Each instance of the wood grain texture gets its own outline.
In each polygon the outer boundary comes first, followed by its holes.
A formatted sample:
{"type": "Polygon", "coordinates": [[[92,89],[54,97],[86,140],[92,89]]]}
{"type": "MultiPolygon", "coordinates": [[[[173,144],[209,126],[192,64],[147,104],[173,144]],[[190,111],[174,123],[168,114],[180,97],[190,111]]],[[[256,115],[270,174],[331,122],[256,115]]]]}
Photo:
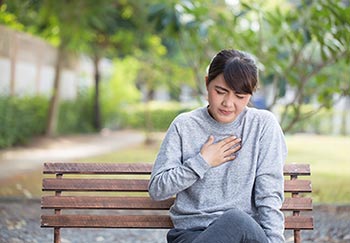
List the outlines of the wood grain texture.
{"type": "MultiPolygon", "coordinates": [[[[172,228],[173,225],[170,218],[167,214],[175,199],[173,198],[162,201],[155,201],[144,194],[148,189],[148,179],[135,179],[135,175],[150,175],[153,165],[149,163],[44,163],[43,174],[56,174],[56,178],[44,178],[42,184],[42,191],[51,191],[53,195],[46,195],[41,198],[41,209],[53,209],[53,214],[41,216],[41,227],[49,227],[54,228],[55,240],[60,240],[60,228],[158,228],[172,228]],[[143,196],[121,196],[125,192],[142,192],[143,196]],[[120,179],[112,179],[110,175],[131,175],[120,179]],[[100,192],[121,192],[111,196],[103,196],[100,192]],[[82,210],[91,210],[91,214],[82,214],[82,210]],[[95,210],[105,211],[101,214],[96,212],[95,210]],[[70,175],[68,179],[65,175],[70,175]],[[69,195],[64,194],[69,191],[69,195]]],[[[285,164],[284,169],[285,180],[284,184],[285,198],[281,210],[286,213],[285,222],[285,230],[294,230],[294,242],[300,242],[301,237],[300,230],[310,230],[314,228],[312,216],[301,215],[303,211],[312,211],[312,199],[304,196],[312,192],[311,181],[298,176],[309,176],[311,172],[309,164],[285,164]]]]}
{"type": "Polygon", "coordinates": [[[41,203],[43,209],[122,209],[145,210],[168,210],[173,203],[174,202],[174,198],[162,201],[155,201],[148,197],[116,197],[86,196],[61,196],[57,197],[53,196],[43,196],[41,203]]]}
{"type": "Polygon", "coordinates": [[[57,174],[55,173],[62,174],[150,174],[152,170],[152,164],[148,163],[44,163],[43,173],[46,174],[57,174]]]}
{"type": "MultiPolygon", "coordinates": [[[[41,201],[41,205],[42,209],[121,209],[144,210],[168,210],[174,202],[174,198],[162,201],[155,201],[148,197],[119,197],[83,196],[43,196],[41,201]]],[[[281,209],[283,211],[294,211],[292,210],[308,211],[312,210],[312,198],[286,198],[281,209]]]]}
{"type": "MultiPolygon", "coordinates": [[[[41,223],[42,227],[49,227],[72,228],[172,228],[173,226],[172,222],[169,216],[165,215],[42,215],[41,219],[41,223]]],[[[285,229],[313,229],[313,221],[311,217],[299,216],[287,216],[285,219],[285,229]]]]}
{"type": "Polygon", "coordinates": [[[136,179],[63,179],[53,179],[47,178],[43,180],[43,185],[42,190],[45,191],[57,191],[55,190],[62,191],[129,191],[148,192],[148,180],[136,179]]]}

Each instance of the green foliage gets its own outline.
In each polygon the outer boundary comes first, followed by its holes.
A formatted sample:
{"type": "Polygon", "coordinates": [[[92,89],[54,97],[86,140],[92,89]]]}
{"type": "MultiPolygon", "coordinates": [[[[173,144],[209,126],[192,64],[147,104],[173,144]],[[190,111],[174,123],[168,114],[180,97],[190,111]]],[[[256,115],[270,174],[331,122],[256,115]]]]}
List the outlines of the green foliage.
{"type": "Polygon", "coordinates": [[[23,30],[24,28],[24,26],[20,23],[19,23],[15,14],[7,12],[6,9],[7,9],[7,5],[5,4],[1,5],[0,6],[0,24],[2,24],[7,26],[13,29],[19,30],[23,30]]]}
{"type": "Polygon", "coordinates": [[[60,105],[58,121],[58,133],[61,134],[78,133],[82,133],[93,132],[94,130],[92,122],[93,120],[92,95],[88,93],[79,93],[77,100],[66,100],[61,102],[60,105]]]}
{"type": "MultiPolygon", "coordinates": [[[[30,97],[22,97],[0,96],[0,148],[9,147],[13,145],[24,144],[28,142],[32,137],[44,134],[47,121],[48,103],[48,98],[40,96],[30,97]]],[[[59,134],[76,133],[84,133],[93,131],[92,120],[92,96],[87,94],[80,94],[76,100],[72,101],[62,101],[60,111],[58,125],[59,134]]]]}
{"type": "MultiPolygon", "coordinates": [[[[287,134],[302,133],[326,135],[335,133],[341,135],[348,135],[349,133],[347,130],[347,117],[350,117],[350,111],[345,109],[344,110],[330,109],[324,108],[316,113],[315,110],[315,105],[308,105],[304,105],[300,108],[300,112],[302,116],[307,118],[299,120],[299,121],[294,127],[285,133],[289,133],[287,134]]],[[[295,115],[295,108],[289,107],[286,112],[285,117],[287,123],[294,119],[295,115]]],[[[276,114],[280,114],[285,111],[283,106],[276,110],[276,114]]]]}
{"type": "Polygon", "coordinates": [[[46,124],[46,116],[48,108],[48,102],[47,98],[38,96],[36,97],[24,97],[22,98],[6,96],[0,96],[0,148],[11,146],[17,144],[22,144],[27,142],[32,136],[40,134],[44,132],[46,124]]]}
{"type": "MultiPolygon", "coordinates": [[[[326,109],[324,108],[316,114],[312,115],[307,119],[300,120],[293,128],[288,131],[288,133],[304,133],[325,134],[331,134],[333,131],[334,120],[333,122],[334,115],[334,111],[331,109],[326,109]]],[[[285,122],[287,123],[294,119],[295,115],[295,109],[290,106],[285,115],[285,122]]],[[[302,105],[300,113],[303,115],[312,114],[314,111],[314,107],[311,105],[302,105]]],[[[284,110],[284,107],[281,107],[280,111],[284,110]]]]}
{"type": "Polygon", "coordinates": [[[257,57],[262,84],[266,87],[265,93],[272,98],[268,106],[272,109],[282,99],[283,103],[288,102],[286,109],[293,107],[294,113],[289,112],[288,116],[292,115],[293,119],[286,119],[283,112],[281,122],[285,130],[291,130],[297,123],[305,118],[300,107],[312,100],[318,100],[319,106],[314,109],[318,110],[322,107],[332,107],[334,103],[333,94],[349,95],[349,69],[344,68],[350,60],[350,50],[349,46],[350,34],[350,17],[348,4],[340,0],[334,1],[327,0],[294,2],[288,1],[239,1],[233,2],[219,1],[205,1],[197,0],[190,3],[183,1],[169,2],[165,1],[152,5],[150,9],[150,18],[159,32],[166,38],[173,38],[182,52],[189,68],[193,70],[196,83],[196,90],[199,95],[204,94],[203,83],[204,69],[214,53],[223,48],[234,48],[248,51],[257,57]],[[286,93],[290,87],[294,92],[289,94],[290,100],[283,100],[286,93]]]}
{"type": "Polygon", "coordinates": [[[117,112],[124,106],[128,104],[133,103],[140,100],[141,95],[135,84],[138,73],[140,66],[140,62],[136,59],[132,57],[128,57],[123,59],[115,59],[113,65],[113,72],[110,80],[101,83],[101,102],[103,122],[107,127],[111,126],[115,126],[116,120],[115,122],[117,112]]]}
{"type": "Polygon", "coordinates": [[[64,49],[86,52],[96,60],[100,60],[104,57],[122,57],[131,53],[136,56],[138,61],[130,61],[129,68],[116,69],[121,78],[110,87],[105,82],[101,90],[103,119],[105,124],[115,124],[114,115],[123,103],[128,104],[138,98],[133,98],[122,101],[125,97],[137,97],[124,90],[125,85],[134,88],[135,83],[146,89],[146,100],[151,100],[155,89],[166,86],[172,98],[177,99],[183,84],[193,88],[193,93],[199,101],[205,93],[204,77],[206,68],[214,53],[223,48],[234,48],[244,50],[256,55],[261,72],[262,89],[272,102],[267,105],[271,108],[280,103],[287,104],[281,120],[284,129],[292,131],[299,121],[306,120],[301,106],[315,100],[320,105],[314,111],[324,107],[331,108],[334,104],[334,95],[349,95],[350,89],[349,85],[350,37],[350,18],[348,2],[339,0],[299,1],[295,2],[289,1],[260,0],[250,1],[206,1],[202,0],[184,1],[156,1],[152,0],[140,1],[132,0],[128,1],[104,0],[97,4],[92,0],[57,1],[11,0],[1,5],[0,22],[18,29],[22,25],[24,30],[41,36],[58,46],[60,42],[64,49]],[[135,78],[127,78],[120,82],[123,76],[128,76],[130,71],[135,78]],[[287,92],[290,99],[284,99],[287,92]],[[291,88],[295,92],[288,92],[291,88]]]}
{"type": "Polygon", "coordinates": [[[127,106],[119,112],[119,120],[120,126],[124,128],[147,129],[148,132],[153,131],[166,131],[171,123],[177,115],[181,113],[186,112],[193,109],[193,107],[184,107],[177,103],[158,103],[152,102],[149,104],[143,104],[133,105],[127,106]]]}

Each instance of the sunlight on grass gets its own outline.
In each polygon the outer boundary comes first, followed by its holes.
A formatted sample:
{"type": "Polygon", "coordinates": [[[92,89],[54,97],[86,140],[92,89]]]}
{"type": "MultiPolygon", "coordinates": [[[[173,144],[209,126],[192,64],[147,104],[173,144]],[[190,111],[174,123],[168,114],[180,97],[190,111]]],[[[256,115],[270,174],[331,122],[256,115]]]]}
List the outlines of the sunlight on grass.
{"type": "MultiPolygon", "coordinates": [[[[42,179],[45,177],[53,177],[53,175],[42,175],[42,167],[40,169],[13,177],[11,177],[8,179],[0,181],[0,197],[15,197],[38,198],[44,193],[41,190],[42,179]]],[[[159,143],[150,145],[146,145],[142,144],[119,151],[105,154],[88,158],[80,159],[71,162],[101,162],[105,163],[110,162],[110,163],[121,162],[154,162],[157,152],[159,148],[159,143]]],[[[70,175],[66,175],[66,177],[73,177],[70,175]]]]}
{"type": "MultiPolygon", "coordinates": [[[[350,137],[306,135],[301,134],[286,137],[289,152],[286,163],[309,163],[311,166],[313,191],[312,196],[315,203],[350,203],[350,157],[347,153],[350,148],[350,137]]],[[[0,181],[0,197],[40,197],[42,193],[41,190],[41,182],[42,178],[41,169],[36,171],[11,178],[5,181],[0,181]]],[[[154,162],[159,148],[159,143],[147,146],[142,144],[119,151],[85,159],[77,160],[83,162],[154,162]]]]}
{"type": "Polygon", "coordinates": [[[287,163],[295,162],[300,163],[309,163],[311,167],[313,190],[312,196],[315,202],[330,203],[350,203],[350,157],[348,153],[350,146],[350,137],[330,136],[303,135],[299,135],[288,136],[286,137],[289,152],[287,160],[287,163]]]}
{"type": "Polygon", "coordinates": [[[149,146],[144,145],[140,145],[126,149],[116,152],[109,153],[102,155],[92,157],[85,159],[81,159],[78,161],[91,162],[122,162],[120,163],[127,162],[152,162],[156,159],[156,154],[159,148],[158,144],[149,146]]]}

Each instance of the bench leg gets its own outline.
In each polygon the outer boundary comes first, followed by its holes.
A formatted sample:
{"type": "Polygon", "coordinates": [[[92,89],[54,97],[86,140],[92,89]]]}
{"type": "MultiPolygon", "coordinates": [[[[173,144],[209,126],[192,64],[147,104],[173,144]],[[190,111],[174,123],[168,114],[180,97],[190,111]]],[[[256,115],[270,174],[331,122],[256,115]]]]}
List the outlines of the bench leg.
{"type": "Polygon", "coordinates": [[[54,228],[54,243],[61,243],[60,236],[60,228],[54,228]]]}
{"type": "Polygon", "coordinates": [[[294,243],[301,243],[301,234],[300,230],[294,230],[294,243]]]}

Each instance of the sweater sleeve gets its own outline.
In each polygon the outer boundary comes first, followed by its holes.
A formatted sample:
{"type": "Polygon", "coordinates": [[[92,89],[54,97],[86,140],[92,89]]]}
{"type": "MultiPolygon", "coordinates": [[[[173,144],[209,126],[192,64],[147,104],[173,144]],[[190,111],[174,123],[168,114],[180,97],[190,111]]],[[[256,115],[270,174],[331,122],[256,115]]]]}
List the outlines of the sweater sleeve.
{"type": "Polygon", "coordinates": [[[155,200],[164,200],[173,196],[189,187],[199,179],[202,178],[210,166],[201,156],[200,151],[195,155],[183,162],[181,136],[174,122],[173,122],[169,128],[161,146],[154,165],[148,187],[150,196],[155,200]]]}
{"type": "Polygon", "coordinates": [[[258,210],[259,222],[268,238],[270,243],[275,243],[284,242],[284,238],[283,234],[284,230],[284,216],[280,209],[284,199],[284,186],[283,167],[287,154],[287,148],[285,142],[283,133],[275,117],[270,113],[266,113],[266,117],[264,119],[259,144],[259,152],[257,172],[255,183],[255,188],[254,192],[255,198],[255,204],[258,210]]]}

